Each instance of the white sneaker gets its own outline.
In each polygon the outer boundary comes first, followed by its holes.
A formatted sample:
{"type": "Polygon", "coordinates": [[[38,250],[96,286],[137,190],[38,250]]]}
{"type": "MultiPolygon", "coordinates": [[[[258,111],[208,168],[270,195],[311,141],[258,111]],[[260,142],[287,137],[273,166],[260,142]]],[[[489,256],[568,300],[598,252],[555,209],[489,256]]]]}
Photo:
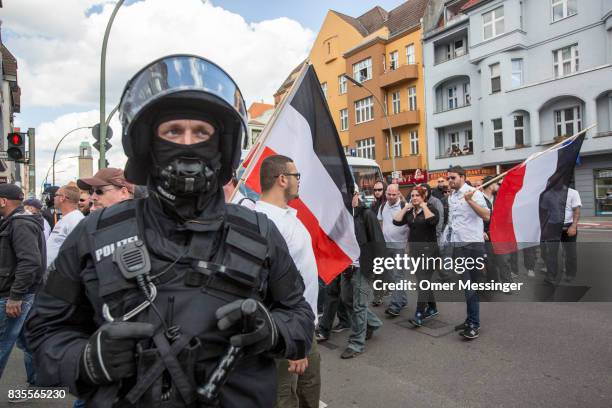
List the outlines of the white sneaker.
{"type": "Polygon", "coordinates": [[[530,269],[528,269],[527,273],[528,277],[535,277],[535,275],[534,270],[530,269]]]}

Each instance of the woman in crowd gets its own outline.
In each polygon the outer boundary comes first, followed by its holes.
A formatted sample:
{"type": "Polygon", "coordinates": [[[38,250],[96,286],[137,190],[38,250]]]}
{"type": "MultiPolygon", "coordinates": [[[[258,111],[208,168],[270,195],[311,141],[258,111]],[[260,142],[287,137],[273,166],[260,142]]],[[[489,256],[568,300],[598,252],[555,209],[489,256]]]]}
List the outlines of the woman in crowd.
{"type": "MultiPolygon", "coordinates": [[[[424,260],[431,257],[439,257],[439,251],[436,234],[436,225],[440,215],[434,207],[426,202],[427,192],[425,188],[420,185],[411,190],[410,202],[394,216],[393,224],[398,226],[409,225],[408,247],[410,256],[414,258],[423,256],[424,260]]],[[[437,310],[433,292],[429,290],[425,291],[419,289],[418,294],[417,309],[414,318],[409,321],[416,327],[420,327],[424,320],[432,318],[439,314],[437,310]]],[[[430,262],[432,268],[423,267],[416,271],[418,281],[426,280],[430,281],[434,270],[434,262],[430,262]]]]}

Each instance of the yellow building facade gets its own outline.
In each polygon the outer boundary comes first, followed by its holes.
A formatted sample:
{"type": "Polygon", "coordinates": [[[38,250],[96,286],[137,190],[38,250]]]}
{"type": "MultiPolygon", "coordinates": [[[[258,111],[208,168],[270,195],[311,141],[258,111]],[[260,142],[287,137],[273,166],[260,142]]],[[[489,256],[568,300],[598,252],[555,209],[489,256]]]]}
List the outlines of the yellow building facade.
{"type": "Polygon", "coordinates": [[[393,169],[401,172],[400,182],[412,182],[417,169],[423,170],[427,168],[427,157],[424,86],[421,37],[422,29],[420,22],[427,0],[410,0],[388,12],[378,6],[356,18],[331,10],[327,14],[311,50],[308,60],[314,66],[326,96],[330,111],[346,152],[375,159],[385,175],[390,175],[393,169]],[[341,79],[344,74],[354,77],[359,63],[367,65],[369,72],[362,84],[369,89],[362,88],[341,79]],[[386,107],[389,121],[393,130],[393,142],[390,138],[386,118],[376,98],[386,107]],[[367,104],[364,121],[364,99],[367,104]],[[370,92],[377,97],[369,100],[370,92]]]}

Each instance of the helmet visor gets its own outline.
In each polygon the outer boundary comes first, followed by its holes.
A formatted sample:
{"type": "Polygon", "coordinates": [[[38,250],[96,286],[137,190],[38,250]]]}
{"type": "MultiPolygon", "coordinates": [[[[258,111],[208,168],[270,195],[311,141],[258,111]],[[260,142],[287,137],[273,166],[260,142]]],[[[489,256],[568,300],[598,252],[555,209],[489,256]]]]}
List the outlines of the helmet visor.
{"type": "Polygon", "coordinates": [[[246,111],[243,98],[236,84],[225,71],[216,65],[202,58],[195,56],[179,55],[181,56],[169,56],[154,62],[143,69],[128,83],[120,104],[119,110],[122,121],[129,123],[147,106],[158,99],[170,94],[183,91],[202,91],[216,96],[233,108],[242,116],[246,116],[246,111]]]}

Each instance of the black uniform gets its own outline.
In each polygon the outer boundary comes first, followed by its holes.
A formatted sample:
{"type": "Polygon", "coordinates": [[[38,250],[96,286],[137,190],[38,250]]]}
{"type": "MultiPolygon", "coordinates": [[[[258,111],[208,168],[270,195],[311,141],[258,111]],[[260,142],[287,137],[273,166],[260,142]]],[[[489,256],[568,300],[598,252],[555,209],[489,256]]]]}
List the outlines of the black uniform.
{"type": "MultiPolygon", "coordinates": [[[[290,359],[303,359],[310,349],[314,328],[314,316],[303,296],[304,284],[288,252],[284,240],[272,222],[243,207],[225,204],[220,189],[214,200],[197,219],[181,224],[166,215],[158,196],[154,194],[144,199],[127,201],[92,214],[79,224],[63,244],[45,288],[38,296],[27,324],[27,336],[35,353],[38,381],[40,386],[68,386],[70,391],[86,399],[109,403],[109,395],[118,395],[126,403],[125,396],[134,386],[136,378],[125,380],[119,385],[94,388],[77,381],[80,357],[87,340],[104,321],[102,304],[107,303],[110,314],[116,317],[130,311],[145,299],[133,281],[125,280],[111,260],[114,248],[137,239],[145,241],[151,257],[151,275],[157,288],[156,305],[167,326],[179,326],[181,337],[187,336],[184,352],[178,358],[187,374],[195,384],[203,384],[227,347],[230,333],[219,331],[214,313],[219,307],[240,298],[253,297],[260,300],[268,308],[278,328],[280,340],[273,353],[244,357],[230,376],[219,397],[221,407],[273,407],[275,399],[276,379],[275,364],[271,354],[290,359]],[[208,261],[250,273],[259,278],[251,287],[234,274],[206,276],[198,265],[198,261],[208,261]]],[[[161,321],[149,307],[129,321],[154,323],[158,332],[163,332],[161,321]]],[[[147,345],[140,357],[138,380],[146,370],[147,345]]]]}

